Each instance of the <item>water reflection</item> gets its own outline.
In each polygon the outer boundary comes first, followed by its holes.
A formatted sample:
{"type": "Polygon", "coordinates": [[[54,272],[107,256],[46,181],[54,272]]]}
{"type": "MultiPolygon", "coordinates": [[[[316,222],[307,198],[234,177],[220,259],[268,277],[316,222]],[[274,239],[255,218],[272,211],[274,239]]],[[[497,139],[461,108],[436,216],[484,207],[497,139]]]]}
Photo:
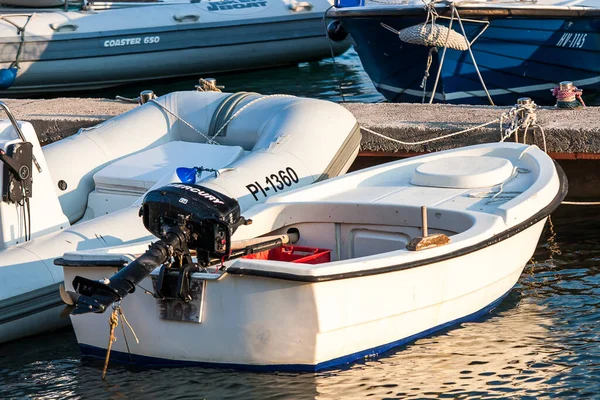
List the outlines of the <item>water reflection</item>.
{"type": "MultiPolygon", "coordinates": [[[[340,88],[346,101],[359,102],[377,102],[385,99],[379,94],[362,68],[360,61],[355,51],[351,49],[334,59],[328,59],[316,62],[301,63],[297,65],[244,72],[239,72],[223,74],[211,74],[220,85],[224,85],[227,92],[247,91],[265,94],[275,94],[282,93],[308,97],[314,97],[338,102],[342,100],[340,88]]],[[[159,95],[179,90],[193,90],[198,81],[199,76],[182,78],[150,81],[94,91],[66,93],[61,93],[61,96],[77,97],[82,96],[112,98],[117,95],[129,97],[137,97],[142,90],[151,89],[159,95]]]]}
{"type": "Polygon", "coordinates": [[[143,369],[111,365],[106,382],[100,381],[101,361],[80,360],[73,332],[67,330],[0,346],[0,398],[88,398],[235,399],[275,399],[440,398],[571,398],[596,397],[600,389],[600,323],[600,216],[597,209],[561,209],[553,216],[552,229],[547,229],[534,256],[534,262],[528,265],[517,286],[495,311],[484,320],[468,323],[414,343],[377,359],[366,360],[348,367],[315,374],[271,373],[252,373],[229,370],[197,368],[143,369]]]}
{"type": "Polygon", "coordinates": [[[566,372],[564,367],[554,364],[554,355],[565,350],[556,339],[549,334],[549,327],[554,323],[547,310],[533,303],[521,301],[519,292],[511,295],[502,303],[502,308],[484,322],[464,323],[460,328],[451,330],[443,334],[420,340],[390,356],[358,365],[320,381],[318,387],[320,398],[326,399],[335,398],[338,391],[353,393],[357,399],[372,393],[376,398],[389,397],[428,397],[433,398],[449,394],[456,397],[517,393],[535,389],[538,394],[551,389],[549,382],[559,374],[566,372]]]}

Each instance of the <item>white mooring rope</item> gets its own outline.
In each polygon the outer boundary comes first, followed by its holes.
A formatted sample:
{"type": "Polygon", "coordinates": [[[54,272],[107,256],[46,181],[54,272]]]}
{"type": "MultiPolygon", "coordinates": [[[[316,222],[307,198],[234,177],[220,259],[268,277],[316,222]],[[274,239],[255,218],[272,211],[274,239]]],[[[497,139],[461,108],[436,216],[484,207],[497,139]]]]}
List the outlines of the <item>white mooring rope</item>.
{"type": "MultiPolygon", "coordinates": [[[[547,154],[547,146],[544,129],[537,123],[536,106],[534,102],[522,104],[515,104],[509,111],[502,113],[500,117],[488,122],[469,128],[437,137],[413,142],[406,142],[393,138],[372,130],[361,125],[359,129],[392,142],[407,146],[416,146],[450,138],[455,136],[472,132],[498,122],[501,134],[499,142],[503,142],[515,135],[516,142],[519,142],[519,131],[523,130],[522,142],[526,145],[528,132],[537,130],[541,135],[543,143],[543,149],[547,154]],[[505,122],[508,122],[508,126],[504,128],[505,122]]],[[[503,192],[503,187],[501,186],[498,192],[473,193],[473,197],[490,198],[490,202],[511,199],[516,192],[503,192]]],[[[585,201],[580,202],[574,201],[564,201],[560,204],[571,205],[593,206],[600,205],[600,201],[595,202],[585,201]]],[[[519,173],[528,173],[516,168],[512,176],[509,180],[514,178],[519,173]]]]}

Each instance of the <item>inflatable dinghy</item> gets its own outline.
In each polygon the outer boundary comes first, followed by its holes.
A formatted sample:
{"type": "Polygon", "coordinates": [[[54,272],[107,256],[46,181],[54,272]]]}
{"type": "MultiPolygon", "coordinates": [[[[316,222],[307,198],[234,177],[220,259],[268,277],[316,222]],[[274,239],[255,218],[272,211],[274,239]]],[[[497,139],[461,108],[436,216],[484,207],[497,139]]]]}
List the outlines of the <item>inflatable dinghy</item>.
{"type": "Polygon", "coordinates": [[[54,259],[69,251],[90,249],[127,243],[150,235],[139,222],[139,205],[132,205],[154,185],[172,182],[202,184],[207,193],[216,191],[234,199],[244,211],[276,194],[345,173],[358,153],[360,134],[355,118],[343,107],[331,102],[281,95],[263,96],[251,93],[179,92],[164,96],[78,134],[41,148],[31,124],[0,121],[0,145],[4,180],[2,200],[0,207],[0,342],[40,332],[68,323],[68,318],[58,319],[61,304],[57,287],[63,279],[62,268],[53,265],[54,259]],[[190,168],[184,172],[174,173],[177,167],[190,168]]]}
{"type": "Polygon", "coordinates": [[[293,0],[149,1],[97,2],[84,1],[83,5],[52,8],[22,8],[26,6],[47,7],[61,2],[49,0],[0,1],[0,39],[3,48],[0,57],[0,90],[5,90],[4,95],[21,95],[94,89],[131,83],[137,81],[272,67],[319,60],[343,53],[350,45],[350,39],[329,43],[323,22],[325,10],[333,4],[328,0],[297,1],[293,0]],[[8,3],[20,8],[1,6],[8,3]]]}
{"type": "Polygon", "coordinates": [[[118,339],[111,348],[110,359],[147,365],[187,364],[281,370],[319,370],[377,354],[462,321],[472,320],[494,308],[515,284],[536,247],[548,215],[557,208],[568,191],[564,172],[538,147],[511,143],[494,143],[440,152],[373,167],[274,197],[241,213],[233,200],[220,195],[226,206],[216,207],[171,184],[148,193],[143,200],[140,223],[157,237],[148,251],[148,242],[67,254],[56,262],[64,266],[66,290],[61,291],[71,312],[74,329],[83,354],[105,358],[109,331],[105,310],[124,313],[140,341],[118,339]],[[218,249],[213,244],[215,237],[226,238],[226,248],[218,249]],[[132,291],[138,285],[153,292],[132,291]],[[191,223],[184,226],[177,221],[183,217],[191,223]],[[164,251],[173,245],[175,257],[164,251]],[[211,232],[227,232],[220,236],[211,232]]]}

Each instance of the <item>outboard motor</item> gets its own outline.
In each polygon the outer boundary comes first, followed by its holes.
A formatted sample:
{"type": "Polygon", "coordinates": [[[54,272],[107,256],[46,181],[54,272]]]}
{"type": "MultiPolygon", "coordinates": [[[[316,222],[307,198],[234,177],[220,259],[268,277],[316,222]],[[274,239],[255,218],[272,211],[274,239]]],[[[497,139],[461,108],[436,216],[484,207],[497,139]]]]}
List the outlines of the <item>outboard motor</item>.
{"type": "Polygon", "coordinates": [[[205,187],[193,184],[174,183],[149,192],[144,197],[140,212],[145,228],[160,239],[152,244],[144,254],[111,277],[103,281],[96,281],[78,276],[72,281],[76,292],[61,293],[64,301],[75,307],[72,314],[82,314],[92,312],[102,313],[113,303],[122,299],[135,290],[135,286],[151,273],[155,268],[162,266],[156,296],[163,298],[175,297],[186,302],[189,289],[189,274],[209,265],[215,264],[230,256],[231,250],[231,237],[239,226],[248,222],[240,215],[240,208],[237,200],[205,187]],[[197,262],[193,261],[190,249],[196,250],[197,262]]]}

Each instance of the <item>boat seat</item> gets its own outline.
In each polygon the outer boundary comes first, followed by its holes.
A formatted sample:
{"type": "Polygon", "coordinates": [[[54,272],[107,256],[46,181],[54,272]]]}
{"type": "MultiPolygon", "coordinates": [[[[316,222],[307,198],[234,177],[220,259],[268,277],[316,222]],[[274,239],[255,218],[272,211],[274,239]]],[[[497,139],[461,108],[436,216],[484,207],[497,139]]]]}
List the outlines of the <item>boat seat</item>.
{"type": "Polygon", "coordinates": [[[488,187],[497,185],[505,181],[511,177],[513,173],[513,166],[511,162],[504,158],[489,156],[456,156],[442,158],[421,164],[415,170],[411,178],[410,183],[417,186],[438,187],[465,189],[488,187]]]}
{"type": "Polygon", "coordinates": [[[244,155],[243,147],[235,146],[213,145],[189,142],[174,141],[140,152],[117,161],[103,168],[93,176],[97,193],[108,193],[141,196],[168,173],[179,167],[188,167],[201,166],[206,168],[219,169],[225,167],[244,155]]]}

